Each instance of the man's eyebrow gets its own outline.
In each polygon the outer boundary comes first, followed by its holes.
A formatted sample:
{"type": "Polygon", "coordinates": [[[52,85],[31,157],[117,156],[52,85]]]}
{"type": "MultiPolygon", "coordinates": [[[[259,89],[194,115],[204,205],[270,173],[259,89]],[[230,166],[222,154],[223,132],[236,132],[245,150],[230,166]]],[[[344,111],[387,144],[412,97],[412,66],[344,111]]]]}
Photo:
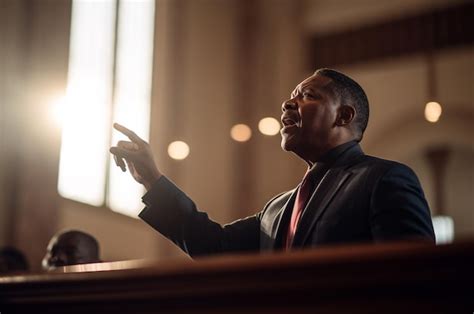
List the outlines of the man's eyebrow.
{"type": "Polygon", "coordinates": [[[328,91],[323,88],[311,85],[312,84],[306,84],[308,85],[301,86],[301,91],[308,90],[314,93],[317,92],[326,92],[328,91]]]}
{"type": "Polygon", "coordinates": [[[316,88],[310,85],[305,85],[307,86],[302,86],[301,89],[301,91],[308,90],[314,91],[318,91],[318,88],[316,88]]]}
{"type": "Polygon", "coordinates": [[[300,85],[295,88],[292,92],[291,95],[292,98],[298,93],[305,90],[310,90],[313,92],[317,92],[332,93],[332,90],[329,85],[331,84],[327,84],[323,86],[314,86],[310,83],[306,83],[305,85],[300,86],[300,85]]]}
{"type": "Polygon", "coordinates": [[[333,90],[332,85],[331,83],[325,84],[321,86],[320,85],[316,86],[314,86],[308,83],[307,85],[303,86],[302,85],[302,90],[307,89],[309,89],[313,91],[314,92],[322,92],[326,94],[333,94],[333,90]]]}
{"type": "Polygon", "coordinates": [[[292,96],[299,92],[300,92],[306,89],[313,89],[311,85],[309,83],[304,85],[299,85],[295,88],[291,94],[292,96]]]}

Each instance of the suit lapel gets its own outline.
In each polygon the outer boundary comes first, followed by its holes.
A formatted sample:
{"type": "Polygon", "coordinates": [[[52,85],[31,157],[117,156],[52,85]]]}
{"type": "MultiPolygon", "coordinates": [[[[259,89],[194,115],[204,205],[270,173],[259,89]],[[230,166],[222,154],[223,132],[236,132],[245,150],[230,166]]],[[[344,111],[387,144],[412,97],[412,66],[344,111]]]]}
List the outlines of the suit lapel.
{"type": "Polygon", "coordinates": [[[291,192],[292,193],[287,201],[280,210],[276,229],[276,233],[271,237],[275,239],[273,246],[274,249],[282,248],[283,238],[286,234],[294,203],[299,186],[291,192]]]}
{"type": "Polygon", "coordinates": [[[295,234],[292,246],[302,246],[311,233],[313,227],[324,212],[335,195],[340,189],[351,173],[341,168],[334,169],[329,169],[313,193],[304,210],[295,234]]]}
{"type": "MultiPolygon", "coordinates": [[[[337,160],[330,170],[326,173],[313,193],[304,210],[294,238],[292,246],[302,246],[306,241],[318,220],[324,212],[331,201],[342,186],[349,177],[351,172],[347,170],[353,164],[357,163],[364,155],[359,145],[357,144],[350,147],[339,156],[337,160]]],[[[278,225],[274,234],[272,231],[272,236],[275,240],[273,244],[274,249],[282,247],[283,242],[283,238],[286,234],[294,204],[296,196],[299,186],[293,192],[286,203],[280,210],[278,220],[278,225]]]]}

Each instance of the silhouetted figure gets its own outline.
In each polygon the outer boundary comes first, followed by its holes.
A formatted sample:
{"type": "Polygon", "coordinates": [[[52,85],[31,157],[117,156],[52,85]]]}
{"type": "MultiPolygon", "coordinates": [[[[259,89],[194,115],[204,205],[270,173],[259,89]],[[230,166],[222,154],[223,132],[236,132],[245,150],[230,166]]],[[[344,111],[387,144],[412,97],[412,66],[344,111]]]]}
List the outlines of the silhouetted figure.
{"type": "Polygon", "coordinates": [[[99,255],[99,245],[97,241],[93,236],[81,231],[75,230],[68,230],[70,231],[61,232],[55,235],[50,241],[47,248],[47,252],[42,262],[43,269],[50,270],[62,266],[82,264],[101,262],[99,255]]]}
{"type": "Polygon", "coordinates": [[[0,250],[0,273],[21,272],[25,272],[29,270],[29,266],[26,258],[22,252],[17,249],[13,247],[5,247],[0,250]]]}

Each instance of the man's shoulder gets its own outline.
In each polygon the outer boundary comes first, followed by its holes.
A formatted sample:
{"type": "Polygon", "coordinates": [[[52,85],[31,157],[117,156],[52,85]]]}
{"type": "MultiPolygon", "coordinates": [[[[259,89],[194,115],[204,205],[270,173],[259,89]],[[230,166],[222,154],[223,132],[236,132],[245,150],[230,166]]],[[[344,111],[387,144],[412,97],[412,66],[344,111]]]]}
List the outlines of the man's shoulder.
{"type": "Polygon", "coordinates": [[[290,190],[289,190],[276,195],[271,199],[267,202],[263,209],[259,214],[260,216],[266,214],[270,212],[274,213],[276,209],[277,211],[283,208],[286,203],[290,198],[293,193],[296,189],[297,188],[290,190]]]}
{"type": "Polygon", "coordinates": [[[363,155],[358,161],[350,167],[350,170],[355,171],[366,171],[374,176],[378,177],[393,173],[394,174],[400,173],[410,175],[415,175],[414,171],[407,165],[403,163],[396,161],[373,156],[369,155],[363,155]]]}
{"type": "Polygon", "coordinates": [[[293,190],[286,191],[276,195],[271,199],[269,200],[265,206],[266,209],[269,205],[279,205],[277,204],[284,205],[284,203],[286,203],[291,196],[292,194],[296,189],[291,189],[293,190]]]}
{"type": "Polygon", "coordinates": [[[358,161],[357,163],[352,166],[355,167],[367,167],[374,168],[382,170],[388,170],[394,168],[406,169],[410,169],[410,167],[400,162],[369,155],[363,155],[358,161]]]}

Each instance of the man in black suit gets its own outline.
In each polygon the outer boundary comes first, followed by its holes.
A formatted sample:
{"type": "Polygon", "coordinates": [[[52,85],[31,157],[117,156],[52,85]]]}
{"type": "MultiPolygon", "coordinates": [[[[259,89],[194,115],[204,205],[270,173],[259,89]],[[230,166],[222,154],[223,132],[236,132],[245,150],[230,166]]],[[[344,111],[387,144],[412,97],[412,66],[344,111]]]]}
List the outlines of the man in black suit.
{"type": "Polygon", "coordinates": [[[346,75],[331,69],[320,69],[297,86],[290,97],[282,106],[282,148],[295,154],[308,163],[308,170],[301,184],[293,190],[276,196],[266,204],[262,211],[254,215],[223,226],[210,220],[206,213],[198,211],[194,202],[162,174],[156,167],[148,144],[131,131],[115,123],[115,128],[129,137],[130,141],[121,141],[110,150],[119,166],[125,171],[127,164],[133,177],[145,186],[148,191],[143,198],[146,208],[138,215],[145,221],[192,256],[215,253],[303,248],[330,244],[364,242],[374,242],[412,238],[426,239],[434,242],[434,233],[429,209],[419,182],[413,171],[403,164],[365,155],[359,145],[368,122],[369,108],[367,97],[360,85],[346,75]]]}

